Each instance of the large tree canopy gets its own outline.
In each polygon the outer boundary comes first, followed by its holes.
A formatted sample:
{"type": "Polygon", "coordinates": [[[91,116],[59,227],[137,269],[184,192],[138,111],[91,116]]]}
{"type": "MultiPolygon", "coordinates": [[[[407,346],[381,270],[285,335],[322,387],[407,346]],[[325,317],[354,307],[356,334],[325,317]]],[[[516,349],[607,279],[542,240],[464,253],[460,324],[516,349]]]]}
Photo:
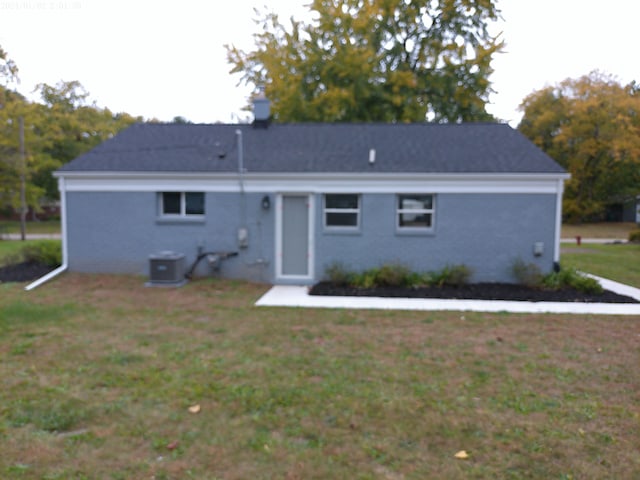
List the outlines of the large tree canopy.
{"type": "Polygon", "coordinates": [[[613,77],[596,71],[577,79],[568,79],[559,84],[534,92],[524,99],[520,108],[525,113],[518,129],[568,170],[572,177],[567,183],[565,195],[564,214],[568,221],[587,221],[603,219],[608,206],[633,198],[640,193],[640,88],[634,83],[623,86],[613,77]]]}
{"type": "Polygon", "coordinates": [[[100,108],[89,101],[89,94],[79,81],[61,81],[54,86],[39,84],[36,88],[42,100],[39,127],[34,127],[42,137],[47,139],[47,143],[41,146],[40,153],[51,159],[46,165],[42,164],[38,172],[33,175],[34,183],[44,189],[47,197],[53,198],[57,197],[57,186],[51,174],[56,169],[99,144],[133,123],[142,119],[133,117],[125,113],[114,114],[107,108],[100,108]]]}
{"type": "Polygon", "coordinates": [[[0,208],[11,207],[19,210],[21,176],[26,180],[26,203],[37,210],[43,197],[56,198],[58,193],[56,184],[51,174],[53,170],[100,143],[135,121],[143,121],[124,113],[115,114],[88,102],[89,95],[78,81],[60,82],[54,86],[43,84],[36,86],[42,102],[32,102],[8,86],[17,80],[17,66],[0,46],[0,208]],[[22,152],[19,126],[22,119],[24,127],[24,156],[22,152]]]}
{"type": "Polygon", "coordinates": [[[241,80],[263,91],[272,102],[272,114],[276,121],[424,121],[451,122],[488,120],[492,118],[485,109],[491,89],[489,78],[492,72],[491,62],[493,54],[500,51],[503,44],[487,32],[489,23],[499,18],[495,0],[313,0],[309,5],[312,21],[305,23],[291,19],[288,27],[282,24],[275,14],[265,14],[260,21],[264,32],[255,35],[255,50],[246,52],[231,46],[226,47],[229,62],[233,65],[232,73],[241,73],[241,80]]]}

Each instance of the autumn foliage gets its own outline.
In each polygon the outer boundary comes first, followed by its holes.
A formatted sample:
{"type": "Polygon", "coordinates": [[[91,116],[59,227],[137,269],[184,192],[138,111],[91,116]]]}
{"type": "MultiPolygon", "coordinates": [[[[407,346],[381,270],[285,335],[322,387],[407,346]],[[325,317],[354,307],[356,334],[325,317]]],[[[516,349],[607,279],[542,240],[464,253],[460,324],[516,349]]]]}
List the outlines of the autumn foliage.
{"type": "Polygon", "coordinates": [[[255,36],[255,50],[246,52],[227,45],[228,60],[232,66],[231,72],[241,74],[241,80],[257,88],[262,88],[271,101],[274,120],[282,122],[319,121],[433,121],[448,122],[487,120],[493,118],[484,110],[491,88],[490,81],[492,56],[502,49],[502,42],[491,36],[487,29],[488,24],[499,17],[495,0],[422,0],[409,2],[401,0],[314,0],[309,5],[312,21],[305,23],[292,19],[289,25],[282,24],[276,14],[265,14],[258,22],[264,31],[255,36]]]}
{"type": "Polygon", "coordinates": [[[577,79],[568,79],[555,86],[550,86],[531,94],[522,101],[521,108],[525,114],[518,129],[568,170],[572,178],[567,182],[563,209],[566,220],[574,222],[606,220],[607,207],[635,198],[640,192],[640,86],[634,83],[624,86],[613,77],[596,71],[577,79]]]}

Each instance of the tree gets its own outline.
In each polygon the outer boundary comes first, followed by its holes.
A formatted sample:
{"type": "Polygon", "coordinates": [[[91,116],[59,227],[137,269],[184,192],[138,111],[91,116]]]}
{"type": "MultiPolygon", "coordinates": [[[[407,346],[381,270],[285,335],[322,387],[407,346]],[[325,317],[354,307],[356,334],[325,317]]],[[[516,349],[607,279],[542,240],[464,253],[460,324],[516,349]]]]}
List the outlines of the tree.
{"type": "Polygon", "coordinates": [[[18,80],[18,68],[14,61],[10,59],[6,51],[0,46],[0,78],[5,84],[18,80]]]}
{"type": "Polygon", "coordinates": [[[570,221],[588,221],[604,219],[607,207],[635,197],[640,191],[640,91],[635,82],[623,87],[614,77],[598,72],[593,72],[577,79],[568,79],[555,86],[550,86],[532,93],[524,99],[520,107],[524,114],[518,129],[568,170],[572,176],[566,186],[564,208],[565,217],[570,221]]]}
{"type": "Polygon", "coordinates": [[[15,90],[9,88],[9,84],[18,82],[18,68],[0,46],[0,207],[11,207],[16,210],[21,208],[20,189],[21,179],[26,183],[26,203],[36,211],[43,197],[54,199],[58,197],[57,185],[51,174],[54,170],[114,135],[119,131],[137,121],[142,121],[141,117],[133,117],[125,113],[114,114],[108,109],[103,109],[89,102],[89,94],[78,81],[60,82],[54,86],[40,84],[35,88],[40,94],[43,103],[31,102],[15,90]],[[20,127],[21,118],[24,125],[24,157],[21,152],[20,127]]]}
{"type": "Polygon", "coordinates": [[[114,114],[108,109],[102,109],[89,102],[89,94],[79,81],[62,81],[53,86],[43,83],[36,87],[42,100],[41,121],[38,127],[38,133],[49,142],[42,146],[42,153],[50,160],[46,163],[41,163],[39,170],[33,174],[34,184],[42,188],[48,198],[57,198],[57,185],[51,173],[56,169],[113,136],[119,131],[138,121],[143,121],[140,117],[133,117],[125,113],[114,114]]]}
{"type": "Polygon", "coordinates": [[[21,210],[20,186],[22,175],[26,183],[26,204],[30,206],[36,206],[44,190],[31,182],[32,176],[42,165],[46,165],[51,160],[43,151],[49,140],[39,134],[40,126],[42,121],[41,106],[29,102],[21,95],[14,91],[0,87],[0,145],[0,205],[9,206],[16,210],[21,210]],[[24,134],[25,156],[23,160],[21,153],[20,136],[19,126],[21,118],[24,124],[24,134]]]}
{"type": "Polygon", "coordinates": [[[278,121],[367,121],[400,122],[432,120],[439,122],[451,122],[489,120],[493,118],[484,110],[491,90],[490,81],[492,56],[503,48],[503,43],[490,35],[487,28],[489,22],[497,20],[499,14],[495,0],[343,0],[313,0],[309,6],[313,19],[309,24],[291,19],[289,29],[279,22],[277,15],[268,12],[259,22],[265,32],[255,35],[256,50],[245,52],[233,46],[226,46],[228,60],[233,66],[231,72],[241,74],[241,81],[262,90],[272,102],[273,118],[278,121]]]}
{"type": "Polygon", "coordinates": [[[141,117],[135,118],[125,113],[114,114],[109,109],[102,109],[88,102],[89,95],[79,82],[59,82],[55,87],[40,83],[37,87],[43,103],[31,102],[16,91],[0,86],[0,206],[20,210],[20,189],[21,175],[26,181],[26,200],[29,207],[37,211],[43,199],[54,199],[58,197],[57,184],[51,173],[74,158],[94,147],[136,121],[142,121],[141,117]],[[25,155],[24,164],[20,152],[19,118],[24,120],[25,155]]]}

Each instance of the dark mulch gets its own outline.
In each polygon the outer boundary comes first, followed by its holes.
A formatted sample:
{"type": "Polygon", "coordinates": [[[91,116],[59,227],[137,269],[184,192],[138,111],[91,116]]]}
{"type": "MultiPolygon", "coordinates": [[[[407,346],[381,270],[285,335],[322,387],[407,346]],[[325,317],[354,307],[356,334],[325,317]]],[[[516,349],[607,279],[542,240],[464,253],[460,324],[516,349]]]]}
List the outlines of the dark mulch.
{"type": "Polygon", "coordinates": [[[8,265],[0,268],[0,282],[23,282],[35,280],[43,276],[53,270],[54,268],[38,262],[23,262],[21,263],[8,265]]]}
{"type": "Polygon", "coordinates": [[[391,287],[361,288],[336,285],[329,282],[320,282],[312,287],[309,293],[313,295],[346,296],[362,296],[451,299],[490,300],[502,300],[544,302],[575,302],[608,303],[640,303],[631,297],[621,295],[606,290],[601,294],[588,294],[572,289],[549,290],[504,283],[476,283],[456,287],[452,286],[411,288],[391,287]]]}

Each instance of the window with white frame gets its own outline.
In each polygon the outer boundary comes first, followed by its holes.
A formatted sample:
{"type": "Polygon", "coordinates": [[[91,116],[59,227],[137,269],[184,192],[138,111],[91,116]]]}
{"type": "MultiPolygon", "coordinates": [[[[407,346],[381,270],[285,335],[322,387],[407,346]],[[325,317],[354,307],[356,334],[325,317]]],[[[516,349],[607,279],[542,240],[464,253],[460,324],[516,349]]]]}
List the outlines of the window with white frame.
{"type": "Polygon", "coordinates": [[[397,206],[397,227],[401,230],[430,230],[433,228],[434,216],[434,195],[430,194],[402,194],[397,196],[398,201],[397,206]]]}
{"type": "Polygon", "coordinates": [[[160,213],[162,217],[183,218],[201,217],[205,214],[204,197],[204,192],[162,192],[160,195],[160,213]]]}
{"type": "Polygon", "coordinates": [[[358,229],[360,225],[360,195],[356,194],[324,194],[324,227],[330,229],[352,229],[350,230],[358,229]]]}

